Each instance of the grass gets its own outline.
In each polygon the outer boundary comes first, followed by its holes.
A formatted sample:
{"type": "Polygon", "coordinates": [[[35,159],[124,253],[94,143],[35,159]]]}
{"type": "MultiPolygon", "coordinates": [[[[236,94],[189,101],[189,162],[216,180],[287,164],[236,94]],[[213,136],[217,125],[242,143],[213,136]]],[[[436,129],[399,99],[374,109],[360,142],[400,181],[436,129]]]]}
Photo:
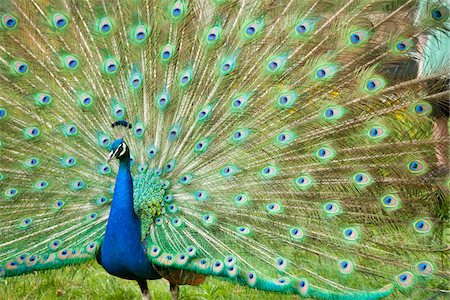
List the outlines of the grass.
{"type": "MultiPolygon", "coordinates": [[[[0,299],[14,300],[19,299],[97,299],[119,300],[128,299],[141,299],[140,290],[136,282],[113,277],[104,271],[101,266],[94,262],[85,264],[65,267],[61,269],[38,272],[0,280],[0,299]]],[[[232,284],[213,278],[208,278],[206,282],[199,287],[185,286],[180,287],[180,300],[218,300],[222,299],[271,300],[284,300],[299,299],[295,295],[282,295],[253,290],[249,288],[232,284]]],[[[167,280],[148,281],[151,296],[155,300],[162,300],[171,299],[169,292],[169,285],[167,280]]]]}
{"type": "MultiPolygon", "coordinates": [[[[141,299],[140,290],[136,282],[114,277],[105,272],[101,266],[94,262],[85,264],[70,266],[60,269],[37,272],[25,275],[0,280],[0,299],[15,300],[32,300],[37,299],[41,300],[60,299],[94,299],[122,300],[141,299]]],[[[254,290],[247,287],[232,284],[210,277],[199,287],[181,286],[179,300],[237,300],[241,299],[250,300],[285,300],[304,299],[294,295],[283,295],[254,290]]],[[[170,300],[169,284],[165,279],[148,281],[150,291],[153,300],[170,300]]],[[[416,296],[395,292],[386,300],[399,299],[441,300],[448,299],[446,293],[432,292],[422,293],[416,296]]]]}

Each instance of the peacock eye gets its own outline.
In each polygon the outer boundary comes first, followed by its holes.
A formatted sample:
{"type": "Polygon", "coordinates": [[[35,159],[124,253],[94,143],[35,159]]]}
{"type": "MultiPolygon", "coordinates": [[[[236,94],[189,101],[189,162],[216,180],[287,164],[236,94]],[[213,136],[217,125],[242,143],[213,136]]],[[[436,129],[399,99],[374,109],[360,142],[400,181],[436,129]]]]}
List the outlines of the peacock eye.
{"type": "Polygon", "coordinates": [[[248,195],[244,194],[237,194],[234,198],[235,203],[238,205],[242,205],[246,204],[249,200],[249,199],[248,195]]]}
{"type": "Polygon", "coordinates": [[[449,13],[449,9],[444,6],[440,6],[433,8],[431,11],[431,15],[434,20],[440,22],[447,20],[449,13]]]}
{"type": "Polygon", "coordinates": [[[340,260],[339,262],[338,260],[338,265],[339,271],[343,274],[349,274],[351,273],[353,269],[353,265],[351,261],[345,260],[340,260]]]}
{"type": "Polygon", "coordinates": [[[318,68],[314,71],[314,77],[319,80],[325,80],[330,78],[333,76],[337,69],[335,65],[329,64],[331,65],[323,65],[318,68]]]}
{"type": "Polygon", "coordinates": [[[2,22],[3,27],[7,29],[14,29],[17,25],[18,21],[17,20],[15,17],[9,14],[4,14],[6,15],[3,15],[1,20],[2,22]]]}
{"type": "Polygon", "coordinates": [[[274,165],[265,165],[260,172],[262,178],[266,179],[270,179],[277,175],[279,173],[279,169],[274,165]]]}

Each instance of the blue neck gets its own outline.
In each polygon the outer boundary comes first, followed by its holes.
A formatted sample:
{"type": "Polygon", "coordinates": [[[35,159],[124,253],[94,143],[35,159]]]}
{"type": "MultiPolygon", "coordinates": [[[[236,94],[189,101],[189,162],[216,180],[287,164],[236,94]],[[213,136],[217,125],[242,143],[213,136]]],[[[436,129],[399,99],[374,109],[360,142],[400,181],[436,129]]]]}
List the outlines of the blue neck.
{"type": "Polygon", "coordinates": [[[119,168],[115,184],[113,199],[108,222],[107,230],[108,232],[108,227],[112,227],[113,223],[119,225],[122,220],[129,222],[134,223],[138,222],[140,227],[140,221],[134,212],[133,207],[133,182],[130,169],[130,157],[128,156],[120,160],[119,168]]]}
{"type": "Polygon", "coordinates": [[[130,159],[129,154],[126,157],[121,159],[115,185],[114,194],[111,208],[105,235],[101,250],[101,264],[110,274],[124,278],[131,279],[155,279],[159,277],[148,260],[141,242],[141,222],[134,212],[133,205],[133,182],[130,170],[130,159]]]}

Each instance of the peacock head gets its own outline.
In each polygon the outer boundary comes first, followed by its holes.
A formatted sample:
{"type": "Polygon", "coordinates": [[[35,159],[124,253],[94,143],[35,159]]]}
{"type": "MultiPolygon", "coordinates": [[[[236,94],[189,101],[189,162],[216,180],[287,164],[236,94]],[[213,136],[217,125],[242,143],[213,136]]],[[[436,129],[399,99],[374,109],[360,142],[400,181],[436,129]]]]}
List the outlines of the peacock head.
{"type": "MultiPolygon", "coordinates": [[[[109,155],[106,162],[110,162],[114,157],[120,160],[122,160],[129,157],[130,156],[129,151],[127,144],[123,141],[124,132],[120,133],[119,138],[114,141],[111,145],[110,147],[110,151],[109,155]]],[[[113,129],[114,128],[121,128],[124,130],[128,130],[132,128],[132,124],[128,122],[123,120],[119,120],[111,124],[113,129]]]]}
{"type": "Polygon", "coordinates": [[[110,149],[111,150],[108,156],[107,161],[110,162],[114,157],[120,160],[124,159],[128,157],[129,157],[129,150],[127,145],[124,140],[121,138],[116,140],[111,144],[110,149]]]}

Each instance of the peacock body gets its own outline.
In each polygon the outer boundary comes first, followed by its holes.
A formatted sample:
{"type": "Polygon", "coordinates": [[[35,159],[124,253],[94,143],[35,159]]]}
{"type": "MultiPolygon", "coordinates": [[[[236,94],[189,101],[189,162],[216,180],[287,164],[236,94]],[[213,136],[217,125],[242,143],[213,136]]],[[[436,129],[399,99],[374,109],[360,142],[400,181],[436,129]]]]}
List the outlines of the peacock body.
{"type": "Polygon", "coordinates": [[[168,0],[80,1],[32,0],[1,2],[0,61],[0,277],[16,276],[37,270],[57,268],[96,258],[110,274],[139,282],[187,273],[193,278],[173,284],[200,284],[202,276],[214,276],[253,288],[323,299],[377,299],[389,296],[420,299],[433,291],[449,292],[448,237],[448,178],[428,175],[438,164],[435,154],[432,111],[437,95],[448,95],[448,91],[431,92],[424,88],[425,82],[450,75],[449,50],[438,46],[449,42],[449,1],[425,1],[339,0],[335,1],[213,0],[208,1],[168,0]],[[425,62],[418,77],[404,68],[405,61],[425,62]],[[420,43],[422,36],[433,36],[436,42],[420,43]],[[109,160],[118,158],[119,166],[109,160]]]}

